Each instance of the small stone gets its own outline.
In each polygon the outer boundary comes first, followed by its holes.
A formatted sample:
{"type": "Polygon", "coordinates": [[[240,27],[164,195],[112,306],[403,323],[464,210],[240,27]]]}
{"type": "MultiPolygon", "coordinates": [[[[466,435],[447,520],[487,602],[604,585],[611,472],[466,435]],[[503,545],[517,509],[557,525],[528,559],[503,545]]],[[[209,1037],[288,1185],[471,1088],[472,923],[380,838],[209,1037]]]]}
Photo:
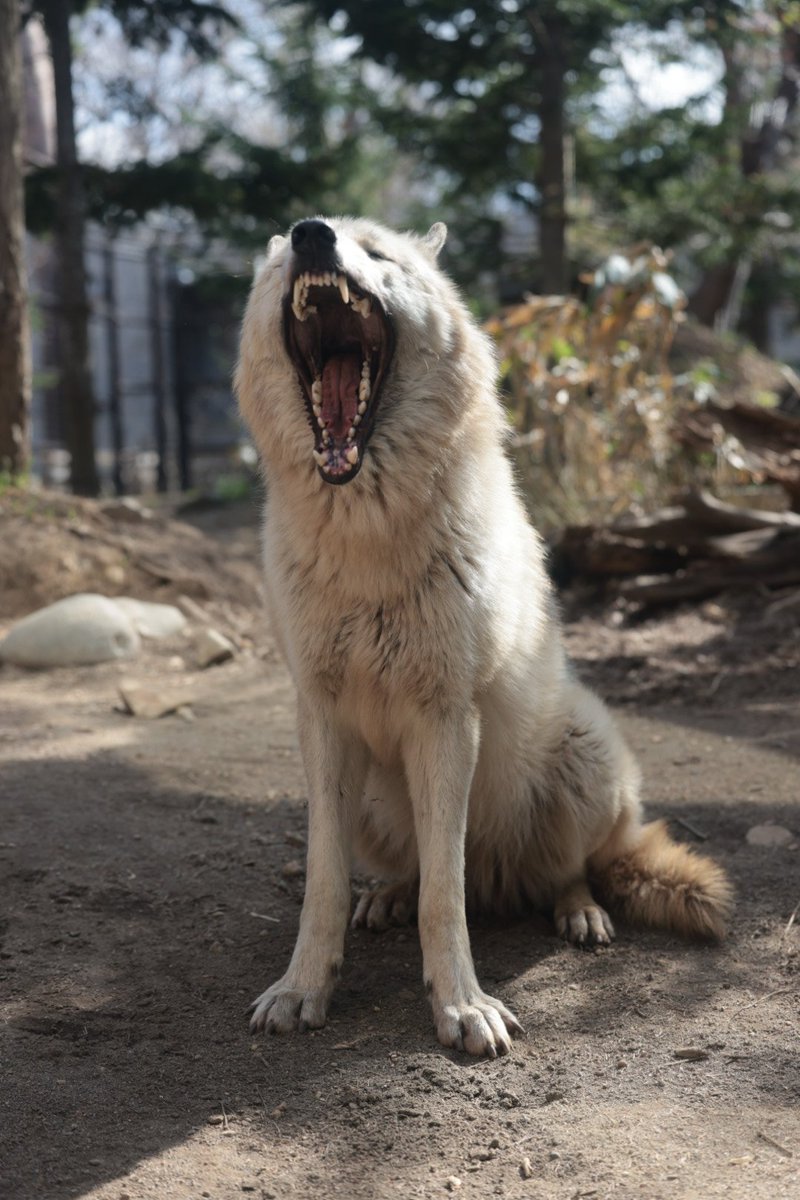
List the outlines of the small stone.
{"type": "Polygon", "coordinates": [[[153,511],[145,507],[135,497],[120,497],[100,504],[100,511],[106,516],[113,520],[120,522],[139,524],[153,519],[154,515],[153,511]]]}
{"type": "Polygon", "coordinates": [[[300,877],[305,873],[305,869],[302,863],[298,860],[292,860],[284,864],[281,870],[282,876],[287,879],[300,877]]]}
{"type": "Polygon", "coordinates": [[[145,638],[156,639],[169,637],[182,631],[186,625],[186,618],[179,608],[172,605],[142,601],[128,597],[116,597],[113,602],[130,620],[140,635],[145,638]]]}
{"type": "Polygon", "coordinates": [[[213,1114],[207,1118],[207,1124],[214,1126],[222,1125],[224,1120],[223,1116],[217,1114],[213,1114]]]}
{"type": "Polygon", "coordinates": [[[29,668],[92,665],[109,660],[131,658],[138,654],[140,649],[139,635],[132,622],[113,600],[95,593],[78,593],[32,613],[15,624],[0,644],[0,660],[29,668]]]}
{"type": "Polygon", "coordinates": [[[232,642],[216,630],[211,628],[203,628],[196,636],[194,640],[194,648],[197,665],[202,669],[233,659],[235,652],[235,648],[232,642]]]}
{"type": "Polygon", "coordinates": [[[533,1175],[533,1167],[529,1157],[525,1156],[520,1163],[520,1174],[523,1179],[530,1179],[533,1175]]]}
{"type": "Polygon", "coordinates": [[[145,719],[155,719],[176,711],[187,706],[193,698],[189,690],[185,686],[161,685],[130,680],[121,680],[119,687],[119,693],[128,712],[137,717],[145,719]]]}
{"type": "Polygon", "coordinates": [[[785,846],[794,840],[794,833],[782,826],[767,824],[762,824],[750,828],[745,836],[748,844],[757,846],[770,847],[785,846]]]}
{"type": "Polygon", "coordinates": [[[673,1058],[688,1061],[704,1061],[708,1059],[709,1055],[708,1051],[697,1048],[687,1047],[673,1051],[673,1058]]]}
{"type": "Polygon", "coordinates": [[[445,1185],[448,1191],[453,1192],[461,1188],[462,1182],[459,1177],[452,1175],[447,1178],[445,1185]]]}

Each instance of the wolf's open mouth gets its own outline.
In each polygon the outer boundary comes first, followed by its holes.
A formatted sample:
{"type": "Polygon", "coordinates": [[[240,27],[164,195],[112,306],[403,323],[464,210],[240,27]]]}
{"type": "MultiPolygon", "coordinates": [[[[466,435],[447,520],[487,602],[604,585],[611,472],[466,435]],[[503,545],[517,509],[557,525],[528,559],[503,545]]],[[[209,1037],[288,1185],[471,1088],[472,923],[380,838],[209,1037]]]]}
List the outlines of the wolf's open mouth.
{"type": "Polygon", "coordinates": [[[284,332],[287,349],[295,367],[303,391],[315,439],[313,455],[323,479],[336,484],[350,481],[361,468],[366,445],[372,433],[379,397],[393,353],[394,337],[391,323],[379,300],[356,285],[345,273],[304,271],[295,277],[284,301],[284,332]]]}

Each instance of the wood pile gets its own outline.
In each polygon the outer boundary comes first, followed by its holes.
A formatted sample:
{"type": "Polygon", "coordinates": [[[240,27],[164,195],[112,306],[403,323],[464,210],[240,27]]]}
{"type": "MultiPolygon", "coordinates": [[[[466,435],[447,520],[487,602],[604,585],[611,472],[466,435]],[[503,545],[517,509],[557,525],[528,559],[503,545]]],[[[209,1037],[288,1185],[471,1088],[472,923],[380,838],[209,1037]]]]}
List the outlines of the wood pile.
{"type": "Polygon", "coordinates": [[[753,510],[723,503],[705,492],[688,493],[680,505],[662,510],[647,517],[623,519],[606,527],[576,526],[567,528],[552,553],[553,573],[561,585],[580,580],[604,585],[616,594],[645,606],[698,600],[725,590],[763,586],[774,588],[800,586],[800,513],[753,510]]]}
{"type": "Polygon", "coordinates": [[[737,452],[744,468],[756,478],[777,482],[787,490],[790,508],[800,512],[800,418],[787,412],[737,401],[726,406],[712,401],[699,408],[678,414],[674,432],[682,444],[696,451],[715,451],[724,439],[735,439],[737,452]]]}

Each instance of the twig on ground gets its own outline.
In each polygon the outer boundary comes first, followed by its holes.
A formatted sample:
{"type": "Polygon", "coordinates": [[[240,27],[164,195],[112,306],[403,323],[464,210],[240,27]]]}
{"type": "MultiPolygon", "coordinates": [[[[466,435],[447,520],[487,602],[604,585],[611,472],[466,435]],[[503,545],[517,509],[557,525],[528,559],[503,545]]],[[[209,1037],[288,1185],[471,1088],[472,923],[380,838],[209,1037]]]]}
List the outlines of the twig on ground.
{"type": "Polygon", "coordinates": [[[763,1141],[787,1157],[793,1157],[793,1152],[762,1131],[758,1131],[756,1136],[763,1141]]]}
{"type": "Polygon", "coordinates": [[[262,914],[254,911],[248,911],[248,915],[255,918],[275,923],[280,923],[280,919],[266,914],[262,914]]]}
{"type": "Polygon", "coordinates": [[[800,910],[800,902],[798,902],[791,914],[782,934],[782,938],[786,937],[790,931],[800,910]]]}
{"type": "Polygon", "coordinates": [[[704,842],[704,841],[708,840],[708,835],[701,832],[686,819],[678,816],[672,816],[671,820],[683,827],[692,834],[699,840],[704,842]]]}
{"type": "Polygon", "coordinates": [[[757,998],[751,1002],[741,1007],[737,1012],[742,1012],[774,997],[781,995],[793,993],[796,989],[793,987],[788,987],[773,991],[757,998]]]}

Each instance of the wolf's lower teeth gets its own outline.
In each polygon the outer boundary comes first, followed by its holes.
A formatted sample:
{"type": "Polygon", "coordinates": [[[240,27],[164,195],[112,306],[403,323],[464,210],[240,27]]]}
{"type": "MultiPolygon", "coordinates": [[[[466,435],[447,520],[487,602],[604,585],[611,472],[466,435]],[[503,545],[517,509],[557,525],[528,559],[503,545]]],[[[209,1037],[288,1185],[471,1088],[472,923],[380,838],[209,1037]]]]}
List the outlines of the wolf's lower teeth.
{"type": "Polygon", "coordinates": [[[358,406],[358,414],[360,418],[365,413],[367,408],[367,404],[366,400],[361,400],[358,406]]]}
{"type": "Polygon", "coordinates": [[[359,425],[361,420],[361,415],[357,413],[353,419],[353,426],[355,427],[359,425]]]}
{"type": "Polygon", "coordinates": [[[313,452],[313,456],[318,465],[322,466],[326,465],[328,459],[328,455],[315,449],[313,452]]]}
{"type": "Polygon", "coordinates": [[[349,464],[354,465],[358,462],[359,456],[358,447],[352,446],[345,453],[345,458],[349,464]]]}
{"type": "Polygon", "coordinates": [[[348,438],[352,440],[355,436],[356,432],[355,426],[351,426],[348,431],[348,438]]]}

